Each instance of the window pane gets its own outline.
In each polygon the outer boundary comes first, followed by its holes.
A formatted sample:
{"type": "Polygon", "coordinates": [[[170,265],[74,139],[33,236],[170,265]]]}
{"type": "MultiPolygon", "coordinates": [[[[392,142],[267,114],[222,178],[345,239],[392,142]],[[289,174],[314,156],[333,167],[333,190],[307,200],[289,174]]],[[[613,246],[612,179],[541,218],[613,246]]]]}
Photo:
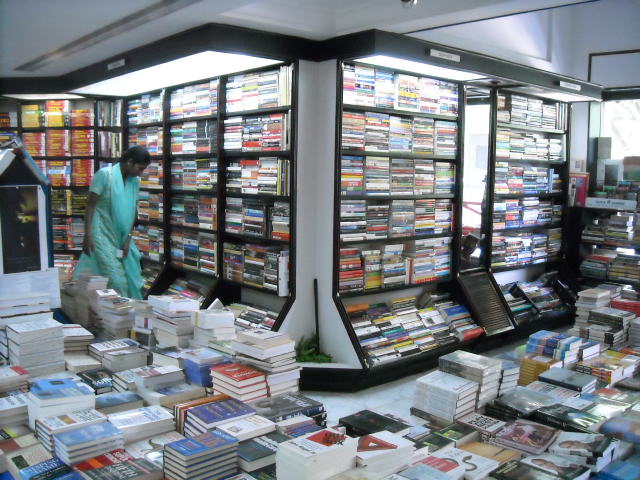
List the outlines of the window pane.
{"type": "Polygon", "coordinates": [[[603,109],[603,115],[602,136],[612,138],[611,159],[620,159],[631,156],[640,156],[640,99],[630,100],[610,101],[604,102],[603,109]]]}

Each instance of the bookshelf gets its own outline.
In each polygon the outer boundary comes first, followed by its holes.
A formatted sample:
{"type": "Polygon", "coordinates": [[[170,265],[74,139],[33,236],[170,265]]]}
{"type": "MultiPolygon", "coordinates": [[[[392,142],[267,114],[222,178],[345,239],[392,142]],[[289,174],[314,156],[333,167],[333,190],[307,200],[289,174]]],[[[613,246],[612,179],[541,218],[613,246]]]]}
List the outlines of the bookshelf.
{"type": "Polygon", "coordinates": [[[562,233],[566,218],[566,200],[568,180],[568,138],[569,108],[568,104],[504,89],[493,88],[491,92],[492,110],[492,127],[490,133],[490,159],[488,183],[488,207],[490,218],[488,225],[488,266],[492,273],[520,270],[529,266],[550,264],[562,259],[564,241],[562,233]]]}
{"type": "Polygon", "coordinates": [[[418,309],[416,314],[403,317],[402,308],[415,308],[423,295],[450,289],[457,269],[459,240],[460,194],[462,146],[464,86],[460,83],[387,68],[372,67],[354,62],[345,62],[338,65],[337,127],[334,210],[333,298],[346,330],[363,367],[376,370],[383,365],[397,365],[436,357],[460,345],[457,340],[438,336],[425,326],[430,314],[428,308],[418,309]],[[392,318],[393,328],[386,327],[384,318],[392,318]]]}
{"type": "Polygon", "coordinates": [[[141,179],[141,192],[135,238],[143,256],[143,268],[147,293],[183,292],[191,298],[199,298],[205,307],[218,297],[224,302],[251,304],[269,313],[268,322],[262,322],[262,328],[279,328],[293,302],[295,286],[295,226],[291,219],[295,212],[295,90],[296,66],[268,67],[176,86],[124,99],[124,146],[143,145],[152,153],[152,162],[141,179]]]}

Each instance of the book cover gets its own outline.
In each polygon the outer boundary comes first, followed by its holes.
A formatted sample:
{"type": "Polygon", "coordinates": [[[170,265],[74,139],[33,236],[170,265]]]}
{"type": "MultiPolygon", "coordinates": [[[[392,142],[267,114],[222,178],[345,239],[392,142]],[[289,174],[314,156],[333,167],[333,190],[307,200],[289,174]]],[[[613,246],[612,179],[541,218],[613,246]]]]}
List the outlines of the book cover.
{"type": "Polygon", "coordinates": [[[252,401],[248,403],[258,414],[273,421],[278,421],[300,413],[310,416],[320,413],[324,411],[324,407],[322,403],[305,396],[299,393],[289,393],[265,398],[252,401]]]}
{"type": "Polygon", "coordinates": [[[239,443],[238,448],[238,457],[248,462],[252,462],[275,454],[280,443],[290,440],[291,437],[282,433],[275,431],[262,436],[253,438],[239,443]]]}
{"type": "Polygon", "coordinates": [[[591,472],[588,467],[574,463],[571,459],[551,454],[542,454],[540,455],[531,455],[522,459],[521,463],[526,464],[566,480],[581,479],[588,478],[591,472]]]}
{"type": "Polygon", "coordinates": [[[456,420],[457,422],[472,428],[488,435],[492,435],[496,433],[506,425],[506,422],[501,421],[488,416],[479,414],[474,412],[464,416],[456,420]]]}
{"type": "Polygon", "coordinates": [[[124,392],[114,392],[102,394],[97,396],[95,404],[97,410],[109,408],[117,406],[134,402],[142,401],[142,397],[141,397],[135,392],[126,391],[124,392]]]}
{"type": "Polygon", "coordinates": [[[460,424],[452,424],[433,433],[454,441],[456,446],[461,445],[469,441],[474,440],[479,436],[478,431],[468,426],[460,424]]]}
{"type": "Polygon", "coordinates": [[[454,441],[450,439],[434,433],[430,433],[424,437],[414,442],[417,450],[421,450],[426,449],[426,453],[430,454],[441,449],[455,445],[454,441]]]}
{"type": "Polygon", "coordinates": [[[411,427],[403,422],[377,413],[370,410],[363,410],[353,414],[339,419],[339,423],[354,432],[362,435],[371,434],[385,430],[394,433],[403,432],[411,427]]]}
{"type": "Polygon", "coordinates": [[[490,475],[497,480],[557,480],[557,476],[545,472],[541,470],[525,464],[519,461],[510,461],[501,466],[490,475]]]}
{"type": "Polygon", "coordinates": [[[575,432],[560,432],[556,440],[549,448],[549,452],[558,455],[569,455],[585,457],[600,457],[613,449],[612,439],[600,434],[596,434],[575,432]]]}
{"type": "Polygon", "coordinates": [[[106,453],[78,463],[74,465],[75,470],[86,471],[95,470],[110,465],[131,460],[134,458],[126,451],[122,449],[116,449],[106,453]]]}
{"type": "Polygon", "coordinates": [[[102,440],[106,441],[112,438],[121,438],[122,434],[118,428],[108,422],[104,422],[97,424],[82,427],[73,430],[54,434],[54,440],[64,446],[67,451],[71,450],[75,447],[81,446],[85,443],[98,440],[102,440]]]}
{"type": "Polygon", "coordinates": [[[536,412],[535,417],[541,422],[572,431],[585,431],[583,432],[595,431],[605,418],[599,417],[591,414],[571,407],[567,405],[557,404],[550,406],[541,408],[536,412]]]}
{"type": "Polygon", "coordinates": [[[197,457],[207,453],[212,453],[219,450],[232,447],[238,443],[237,439],[226,433],[216,430],[204,433],[193,438],[188,438],[174,442],[169,443],[165,445],[165,449],[173,450],[185,458],[197,457]]]}
{"type": "Polygon", "coordinates": [[[486,478],[487,474],[497,468],[500,464],[498,461],[492,460],[479,455],[476,455],[468,451],[456,448],[447,448],[437,452],[432,456],[446,460],[451,460],[456,462],[464,468],[464,478],[467,480],[473,480],[486,478]]]}
{"type": "Polygon", "coordinates": [[[495,461],[502,464],[512,460],[518,460],[522,457],[522,453],[517,451],[502,447],[481,442],[470,442],[457,448],[495,461]]]}
{"type": "Polygon", "coordinates": [[[599,432],[615,438],[621,440],[637,444],[640,443],[640,414],[633,412],[627,412],[612,418],[603,423],[599,432]]]}
{"type": "Polygon", "coordinates": [[[495,440],[498,444],[532,453],[543,453],[555,439],[558,433],[557,429],[536,423],[524,420],[516,420],[509,423],[500,431],[496,435],[495,440]]]}
{"type": "Polygon", "coordinates": [[[210,428],[219,423],[246,416],[252,415],[256,413],[254,409],[248,405],[238,400],[231,398],[225,398],[218,401],[194,407],[188,410],[187,415],[187,420],[193,418],[198,420],[205,428],[210,428]]]}
{"type": "Polygon", "coordinates": [[[265,379],[264,373],[244,365],[233,363],[229,363],[227,364],[219,365],[212,367],[212,376],[219,375],[226,378],[231,382],[247,385],[260,382],[265,379]]]}

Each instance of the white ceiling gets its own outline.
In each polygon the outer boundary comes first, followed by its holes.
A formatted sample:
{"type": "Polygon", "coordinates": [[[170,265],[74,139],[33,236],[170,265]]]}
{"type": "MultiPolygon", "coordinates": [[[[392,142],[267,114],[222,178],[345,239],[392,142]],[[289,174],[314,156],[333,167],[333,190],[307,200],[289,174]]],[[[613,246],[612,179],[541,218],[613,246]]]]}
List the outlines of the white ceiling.
{"type": "Polygon", "coordinates": [[[336,36],[373,28],[400,33],[451,24],[516,13],[528,10],[580,2],[580,0],[419,0],[419,4],[410,9],[403,8],[400,0],[201,0],[161,18],[151,21],[31,72],[15,71],[16,67],[62,46],[134,12],[159,2],[155,0],[0,0],[0,77],[61,75],[173,34],[207,23],[219,23],[246,27],[320,40],[336,36]]]}

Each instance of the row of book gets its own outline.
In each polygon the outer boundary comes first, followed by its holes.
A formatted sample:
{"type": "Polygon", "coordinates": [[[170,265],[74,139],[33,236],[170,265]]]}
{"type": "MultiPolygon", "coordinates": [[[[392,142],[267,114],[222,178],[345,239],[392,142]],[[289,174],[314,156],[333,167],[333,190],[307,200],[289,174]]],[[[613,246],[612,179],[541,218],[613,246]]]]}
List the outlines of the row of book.
{"type": "Polygon", "coordinates": [[[290,114],[274,113],[269,115],[255,116],[237,116],[229,117],[224,120],[224,149],[230,151],[283,151],[289,149],[290,135],[290,114]]]}
{"type": "Polygon", "coordinates": [[[144,258],[160,263],[163,261],[165,252],[164,243],[164,229],[150,225],[137,225],[134,229],[132,238],[141,254],[144,258]]]}
{"type": "Polygon", "coordinates": [[[582,232],[582,240],[597,244],[605,244],[613,246],[630,246],[634,244],[640,244],[640,214],[617,212],[613,214],[603,214],[598,218],[594,219],[591,225],[587,225],[582,232]]]}
{"type": "Polygon", "coordinates": [[[171,163],[171,184],[173,190],[212,190],[216,188],[218,167],[217,158],[197,158],[195,159],[173,159],[171,163]]]}
{"type": "Polygon", "coordinates": [[[608,198],[621,199],[635,201],[640,201],[640,181],[636,180],[618,180],[615,184],[609,185],[604,185],[600,187],[595,191],[591,192],[594,197],[603,198],[608,198]]]}
{"type": "Polygon", "coordinates": [[[541,99],[506,93],[500,93],[498,96],[498,107],[497,116],[498,122],[501,122],[531,127],[561,130],[566,130],[567,126],[567,105],[559,102],[546,102],[541,99]]]}
{"type": "Polygon", "coordinates": [[[554,224],[562,220],[563,205],[555,203],[549,200],[542,200],[537,197],[526,197],[519,199],[505,199],[494,201],[493,224],[493,229],[497,230],[514,229],[523,227],[538,226],[544,226],[554,224]]]}
{"type": "Polygon", "coordinates": [[[289,250],[278,247],[270,247],[252,244],[236,244],[229,242],[223,242],[223,278],[227,280],[273,292],[280,296],[287,296],[289,291],[288,287],[289,279],[289,250]]]}
{"type": "Polygon", "coordinates": [[[250,236],[258,238],[268,238],[288,241],[290,237],[290,203],[283,201],[277,201],[271,204],[251,199],[228,197],[225,209],[225,232],[234,234],[250,236]]]}
{"type": "Polygon", "coordinates": [[[107,100],[98,99],[95,104],[96,112],[96,125],[99,127],[120,127],[122,122],[122,110],[123,100],[121,99],[107,100]]]}
{"type": "Polygon", "coordinates": [[[452,231],[452,222],[453,216],[451,200],[429,199],[419,200],[393,200],[389,201],[371,200],[342,200],[340,204],[340,238],[342,242],[368,240],[448,233],[452,231]]]}
{"type": "Polygon", "coordinates": [[[410,118],[373,112],[362,113],[345,111],[342,115],[342,129],[341,144],[343,150],[360,150],[380,152],[390,152],[424,154],[451,157],[455,157],[457,152],[458,125],[454,122],[418,117],[410,118]]]}
{"type": "Polygon", "coordinates": [[[163,94],[144,94],[139,97],[132,99],[127,102],[127,125],[136,125],[150,123],[161,122],[163,118],[163,94]]]}
{"type": "Polygon", "coordinates": [[[291,97],[293,66],[283,66],[276,70],[272,70],[234,75],[228,76],[226,84],[226,112],[231,113],[291,105],[291,97]]]}
{"type": "Polygon", "coordinates": [[[231,195],[235,193],[265,195],[280,195],[285,196],[290,194],[290,164],[289,160],[275,157],[261,157],[257,159],[241,159],[237,161],[230,162],[226,169],[227,174],[226,181],[226,187],[227,193],[231,195]]]}
{"type": "Polygon", "coordinates": [[[172,124],[170,128],[171,144],[171,154],[198,154],[215,153],[217,148],[217,120],[198,120],[189,122],[179,123],[172,124]]]}
{"type": "Polygon", "coordinates": [[[94,134],[93,130],[49,130],[45,132],[24,132],[22,137],[25,148],[32,156],[46,156],[59,157],[82,156],[93,156],[94,152],[94,134]]]}
{"type": "Polygon", "coordinates": [[[155,262],[142,261],[142,266],[141,275],[143,280],[142,293],[144,295],[148,295],[155,281],[158,277],[162,270],[162,264],[155,262]]]}
{"type": "Polygon", "coordinates": [[[543,263],[559,254],[561,248],[562,236],[562,230],[559,228],[551,228],[542,232],[526,232],[493,234],[492,239],[492,250],[491,267],[501,267],[522,266],[539,263],[543,263]]]}
{"type": "Polygon", "coordinates": [[[119,132],[97,131],[97,155],[104,158],[119,158],[122,152],[122,134],[119,132]]]}
{"type": "Polygon", "coordinates": [[[414,242],[384,245],[381,249],[372,248],[367,250],[355,247],[340,248],[338,283],[339,292],[363,292],[380,289],[428,283],[439,279],[446,278],[450,275],[451,263],[451,251],[450,247],[451,237],[416,240],[414,242]]]}
{"type": "Polygon", "coordinates": [[[458,303],[449,301],[441,301],[431,307],[417,308],[417,297],[400,297],[387,302],[373,303],[357,303],[346,307],[350,323],[366,356],[367,362],[371,367],[442,347],[452,346],[462,341],[468,341],[484,333],[477,325],[466,308],[458,303]]]}
{"type": "Polygon", "coordinates": [[[83,245],[85,228],[84,227],[84,219],[80,218],[66,218],[53,216],[52,221],[53,247],[54,250],[73,250],[80,251],[83,245]]]}
{"type": "Polygon", "coordinates": [[[165,293],[169,295],[175,295],[184,298],[194,300],[201,304],[210,292],[212,286],[210,281],[206,281],[196,278],[188,278],[178,277],[170,284],[165,293]]]}
{"type": "Polygon", "coordinates": [[[17,112],[13,111],[8,111],[4,112],[0,112],[0,128],[17,129],[18,125],[18,121],[17,120],[18,116],[17,112]]]}
{"type": "Polygon", "coordinates": [[[164,171],[163,169],[164,159],[153,159],[145,169],[140,176],[140,187],[143,188],[160,190],[163,188],[164,176],[164,171]]]}
{"type": "Polygon", "coordinates": [[[215,115],[218,110],[218,95],[219,79],[213,79],[209,81],[183,87],[172,91],[170,95],[170,119],[173,120],[215,115]]]}
{"type": "Polygon", "coordinates": [[[610,248],[596,248],[593,253],[586,255],[579,266],[581,274],[587,277],[637,285],[640,281],[640,255],[636,254],[618,252],[614,249],[610,248]]]}
{"type": "Polygon", "coordinates": [[[149,151],[150,155],[159,156],[163,154],[163,131],[162,127],[145,127],[141,128],[135,127],[128,128],[128,145],[131,146],[138,145],[144,147],[149,151]]]}
{"type": "Polygon", "coordinates": [[[370,195],[408,195],[453,194],[455,187],[455,165],[448,162],[439,162],[431,160],[417,159],[392,158],[373,156],[361,156],[341,155],[341,195],[345,196],[370,195]]]}
{"type": "Polygon", "coordinates": [[[140,190],[138,198],[138,205],[137,216],[138,220],[149,222],[162,222],[164,214],[164,196],[160,193],[156,193],[145,190],[140,190]]]}
{"type": "Polygon", "coordinates": [[[89,187],[92,181],[94,172],[94,161],[91,159],[72,159],[68,160],[34,160],[40,169],[49,179],[52,186],[70,186],[89,187]]]}
{"type": "Polygon", "coordinates": [[[202,195],[183,195],[181,194],[172,196],[170,219],[172,225],[192,227],[215,231],[217,226],[217,197],[202,195]]]}
{"type": "Polygon", "coordinates": [[[212,234],[199,232],[173,231],[170,236],[171,260],[173,264],[181,268],[189,270],[193,270],[213,275],[217,274],[217,262],[216,258],[217,248],[216,236],[212,234]]]}
{"type": "Polygon", "coordinates": [[[564,154],[563,141],[561,138],[547,137],[541,134],[537,134],[525,133],[502,128],[498,128],[496,132],[496,159],[527,160],[557,162],[564,161],[564,154]]]}
{"type": "Polygon", "coordinates": [[[94,126],[93,118],[94,114],[92,109],[82,108],[72,108],[76,104],[69,100],[48,100],[41,103],[21,105],[21,112],[22,128],[28,128],[51,127],[77,127],[94,126]]]}
{"type": "Polygon", "coordinates": [[[454,116],[458,114],[458,84],[441,80],[398,73],[389,70],[361,65],[343,64],[343,103],[348,104],[419,112],[454,116]]]}
{"type": "Polygon", "coordinates": [[[51,211],[53,215],[84,215],[86,206],[87,198],[86,192],[80,192],[69,189],[56,189],[51,191],[51,211]]]}
{"type": "Polygon", "coordinates": [[[507,162],[496,162],[495,169],[495,181],[494,194],[529,194],[561,192],[563,184],[559,173],[552,168],[512,165],[507,162]]]}

